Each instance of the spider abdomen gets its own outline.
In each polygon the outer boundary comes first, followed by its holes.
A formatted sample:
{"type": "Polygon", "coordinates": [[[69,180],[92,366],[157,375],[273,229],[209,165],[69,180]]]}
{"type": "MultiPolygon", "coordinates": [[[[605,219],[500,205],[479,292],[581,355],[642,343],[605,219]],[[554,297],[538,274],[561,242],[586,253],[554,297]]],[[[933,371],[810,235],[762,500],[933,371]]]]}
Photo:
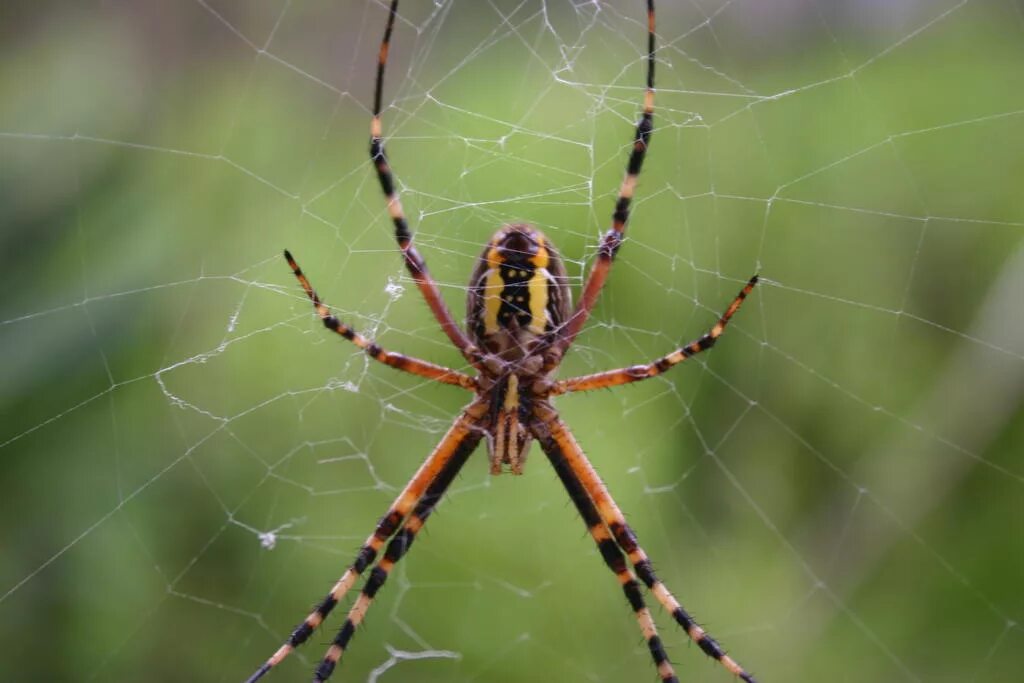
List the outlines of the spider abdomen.
{"type": "Polygon", "coordinates": [[[470,282],[467,300],[467,328],[476,343],[487,352],[510,361],[520,360],[528,356],[550,337],[564,322],[569,314],[570,298],[564,267],[556,249],[540,231],[526,224],[509,224],[497,231],[478,258],[470,282]]]}

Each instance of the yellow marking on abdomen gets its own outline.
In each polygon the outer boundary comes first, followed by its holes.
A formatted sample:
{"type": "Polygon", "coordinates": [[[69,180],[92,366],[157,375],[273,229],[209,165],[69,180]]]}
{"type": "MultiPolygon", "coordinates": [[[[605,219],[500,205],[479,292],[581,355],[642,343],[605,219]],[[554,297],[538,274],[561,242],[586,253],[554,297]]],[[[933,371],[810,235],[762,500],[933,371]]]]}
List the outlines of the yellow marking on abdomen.
{"type": "Polygon", "coordinates": [[[550,262],[550,253],[547,247],[543,236],[536,233],[535,237],[538,246],[537,253],[530,259],[534,266],[534,272],[528,283],[529,307],[531,316],[529,330],[533,333],[539,335],[544,333],[548,322],[548,297],[549,275],[547,268],[550,262]]]}
{"type": "Polygon", "coordinates": [[[538,247],[537,253],[531,258],[531,261],[535,267],[535,269],[544,269],[549,265],[550,255],[545,243],[544,239],[540,234],[535,234],[535,237],[538,247]]]}
{"type": "Polygon", "coordinates": [[[483,295],[484,314],[483,318],[485,334],[494,334],[498,332],[499,328],[498,318],[501,305],[501,297],[505,284],[501,276],[500,267],[502,260],[499,250],[492,246],[487,255],[487,261],[489,268],[486,276],[483,295]]]}
{"type": "Polygon", "coordinates": [[[545,268],[537,267],[528,282],[530,321],[528,329],[533,333],[539,335],[544,333],[548,322],[548,297],[549,275],[545,268]]]}

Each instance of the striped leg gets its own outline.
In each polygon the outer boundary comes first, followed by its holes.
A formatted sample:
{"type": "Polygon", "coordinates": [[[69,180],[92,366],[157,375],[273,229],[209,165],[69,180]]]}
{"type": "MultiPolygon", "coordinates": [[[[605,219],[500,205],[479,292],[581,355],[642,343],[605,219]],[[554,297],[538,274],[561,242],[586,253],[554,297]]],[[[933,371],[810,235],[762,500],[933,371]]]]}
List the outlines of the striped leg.
{"type": "Polygon", "coordinates": [[[327,652],[315,671],[313,679],[316,683],[321,683],[329,678],[346,649],[356,630],[362,622],[377,593],[384,584],[395,564],[406,554],[431,513],[482,437],[484,432],[477,432],[462,441],[454,454],[439,472],[399,531],[389,542],[382,558],[372,570],[359,596],[353,605],[327,652]]]}
{"type": "Polygon", "coordinates": [[[582,328],[595,304],[611,269],[613,260],[622,242],[630,212],[630,208],[636,185],[648,148],[653,127],[655,48],[655,20],[653,0],[648,0],[648,36],[647,77],[642,114],[635,131],[632,151],[630,155],[625,176],[622,182],[612,219],[612,225],[603,238],[598,251],[597,259],[584,286],[579,302],[552,348],[547,365],[548,370],[556,365],[582,328]]]}
{"type": "Polygon", "coordinates": [[[639,365],[572,378],[556,382],[552,390],[553,394],[584,391],[610,387],[635,382],[660,375],[688,358],[712,347],[724,331],[730,320],[757,283],[759,277],[755,274],[734,299],[715,325],[700,338],[685,345],[649,364],[639,365]]]}
{"type": "Polygon", "coordinates": [[[412,243],[412,236],[397,193],[390,165],[384,148],[381,118],[382,89],[391,37],[397,12],[398,0],[393,0],[390,7],[388,20],[379,53],[371,131],[370,158],[375,167],[381,187],[386,199],[389,213],[395,228],[395,236],[409,272],[437,321],[450,340],[471,363],[477,365],[480,360],[481,353],[456,322],[443,300],[438,285],[430,273],[424,260],[412,243]]]}
{"type": "Polygon", "coordinates": [[[537,439],[582,517],[606,564],[618,578],[627,599],[631,606],[662,681],[674,683],[678,681],[658,633],[656,626],[642,596],[639,584],[627,564],[621,549],[612,537],[608,527],[601,519],[593,502],[578,478],[574,475],[558,442],[542,430],[537,430],[537,439]]]}
{"type": "Polygon", "coordinates": [[[429,487],[452,460],[464,457],[465,446],[471,443],[474,447],[480,439],[475,424],[486,411],[486,405],[475,402],[467,407],[396,499],[359,551],[355,559],[320,603],[293,632],[286,641],[245,683],[254,683],[282,661],[297,647],[306,641],[313,632],[323,621],[352,586],[365,568],[372,564],[380,550],[425,494],[429,487]]]}
{"type": "Polygon", "coordinates": [[[362,349],[372,358],[391,367],[425,378],[471,390],[476,386],[475,380],[469,376],[451,369],[394,352],[387,351],[364,337],[333,315],[320,298],[288,250],[285,250],[284,255],[295,276],[312,302],[315,309],[325,326],[362,349]]]}
{"type": "Polygon", "coordinates": [[[535,407],[534,413],[557,446],[573,476],[578,480],[595,505],[600,518],[608,527],[615,541],[628,557],[637,575],[651,591],[657,599],[702,651],[719,662],[731,673],[747,683],[756,683],[755,679],[724,651],[720,645],[693,619],[656,575],[645,552],[639,545],[635,534],[626,522],[621,511],[567,427],[550,404],[539,403],[535,407]]]}

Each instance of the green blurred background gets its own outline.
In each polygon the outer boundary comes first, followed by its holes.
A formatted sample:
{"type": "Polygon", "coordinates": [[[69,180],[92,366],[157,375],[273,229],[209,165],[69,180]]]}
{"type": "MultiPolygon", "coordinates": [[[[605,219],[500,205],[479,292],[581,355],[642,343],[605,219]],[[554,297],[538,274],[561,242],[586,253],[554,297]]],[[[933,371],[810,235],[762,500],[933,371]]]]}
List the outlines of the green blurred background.
{"type": "MultiPolygon", "coordinates": [[[[1024,418],[1024,79],[1024,12],[1016,1],[772,1],[660,3],[657,126],[628,237],[602,301],[562,373],[577,374],[647,360],[700,333],[754,270],[766,277],[717,349],[660,380],[558,402],[670,587],[760,681],[1018,681],[1024,662],[1024,418]]],[[[373,69],[386,9],[372,0],[213,0],[7,4],[0,32],[0,209],[3,297],[0,306],[0,680],[240,681],[268,656],[338,574],[467,397],[373,365],[321,329],[279,254],[287,245],[337,312],[386,346],[442,363],[459,364],[401,267],[366,151],[373,69]]],[[[611,212],[641,94],[644,27],[642,2],[403,2],[384,101],[389,147],[419,244],[459,318],[466,280],[481,245],[503,221],[535,222],[561,247],[577,288],[611,212]]],[[[657,678],[628,608],[537,448],[524,477],[489,477],[483,450],[476,454],[407,560],[394,573],[336,677],[340,681],[643,681],[657,678]]],[[[654,612],[682,681],[729,681],[657,608],[654,612]]],[[[269,680],[306,680],[340,616],[269,680]]]]}

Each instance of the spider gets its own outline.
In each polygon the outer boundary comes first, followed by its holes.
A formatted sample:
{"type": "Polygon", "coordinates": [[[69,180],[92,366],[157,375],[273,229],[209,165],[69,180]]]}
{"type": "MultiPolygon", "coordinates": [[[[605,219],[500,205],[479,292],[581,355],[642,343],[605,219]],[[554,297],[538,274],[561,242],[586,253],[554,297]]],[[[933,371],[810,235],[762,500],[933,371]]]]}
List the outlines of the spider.
{"type": "Polygon", "coordinates": [[[399,0],[392,0],[379,52],[369,153],[380,182],[406,267],[444,333],[477,372],[475,376],[383,349],[334,316],[320,298],[289,251],[284,256],[324,325],[380,362],[398,370],[470,391],[474,396],[374,529],[352,562],[325,597],[246,683],[256,682],[310,637],[368,567],[370,574],[328,650],[314,672],[313,681],[322,682],[329,678],[395,564],[405,555],[434,508],[480,441],[487,440],[491,474],[521,474],[533,439],[539,443],[585,523],[606,565],[616,576],[633,611],[661,680],[678,682],[641,591],[641,581],[699,648],[744,682],[755,683],[751,676],[693,619],[654,572],[652,564],[614,500],[550,401],[555,396],[631,383],[660,375],[688,358],[712,347],[759,278],[753,276],[706,334],[650,363],[561,380],[553,378],[560,362],[592,311],[623,239],[634,189],[647,151],[653,126],[655,27],[653,0],[647,0],[648,36],[646,89],[641,114],[610,227],[603,239],[577,305],[573,309],[565,268],[555,247],[538,229],[522,223],[502,226],[484,247],[472,273],[468,289],[466,331],[456,324],[413,241],[384,148],[380,118],[383,80],[399,0]]]}

